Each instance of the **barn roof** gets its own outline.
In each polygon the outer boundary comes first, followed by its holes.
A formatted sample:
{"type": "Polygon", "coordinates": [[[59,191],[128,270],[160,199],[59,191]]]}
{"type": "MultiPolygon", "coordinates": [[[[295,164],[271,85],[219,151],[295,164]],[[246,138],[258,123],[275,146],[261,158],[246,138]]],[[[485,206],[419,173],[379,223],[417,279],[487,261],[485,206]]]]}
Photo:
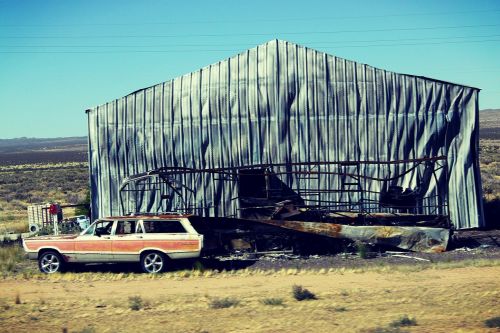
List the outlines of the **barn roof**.
{"type": "MultiPolygon", "coordinates": [[[[196,72],[201,72],[217,64],[233,61],[245,53],[257,51],[260,48],[267,48],[270,46],[276,46],[277,49],[281,48],[285,49],[294,48],[300,48],[317,54],[317,55],[329,57],[347,61],[374,70],[382,70],[387,73],[390,73],[432,81],[438,83],[459,86],[481,90],[478,88],[466,85],[419,75],[401,73],[390,71],[366,64],[342,58],[323,52],[288,41],[276,39],[274,39],[267,42],[241,52],[233,56],[224,59],[183,75],[182,75],[163,82],[173,81],[181,77],[188,76],[196,72]]],[[[138,89],[126,95],[127,96],[132,95],[140,91],[142,91],[151,88],[159,84],[155,84],[147,87],[138,89]]],[[[88,112],[98,107],[97,106],[86,110],[88,112]]],[[[100,106],[105,104],[101,104],[100,106]]]]}

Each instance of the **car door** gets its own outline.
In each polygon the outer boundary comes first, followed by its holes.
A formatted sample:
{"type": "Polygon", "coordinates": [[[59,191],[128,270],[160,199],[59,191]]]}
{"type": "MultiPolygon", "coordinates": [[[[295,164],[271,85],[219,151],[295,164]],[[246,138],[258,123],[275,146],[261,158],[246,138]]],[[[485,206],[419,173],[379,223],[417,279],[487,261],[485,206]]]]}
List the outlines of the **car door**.
{"type": "Polygon", "coordinates": [[[111,236],[113,257],[115,261],[130,262],[139,261],[139,254],[143,246],[144,239],[142,233],[137,233],[139,222],[138,220],[130,219],[125,219],[121,220],[117,220],[113,235],[111,236]]]}
{"type": "Polygon", "coordinates": [[[105,262],[112,261],[113,259],[111,247],[112,243],[111,236],[115,222],[111,220],[98,220],[83,234],[78,236],[75,242],[75,253],[76,261],[81,262],[105,262]]]}

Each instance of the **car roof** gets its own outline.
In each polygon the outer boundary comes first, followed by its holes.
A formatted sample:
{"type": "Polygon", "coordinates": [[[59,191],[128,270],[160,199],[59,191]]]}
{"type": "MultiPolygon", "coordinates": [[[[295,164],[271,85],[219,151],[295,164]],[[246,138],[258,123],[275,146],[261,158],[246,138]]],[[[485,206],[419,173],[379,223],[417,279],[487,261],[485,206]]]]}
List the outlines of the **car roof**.
{"type": "Polygon", "coordinates": [[[188,218],[192,216],[194,216],[190,214],[161,214],[157,215],[131,215],[119,216],[103,217],[98,219],[101,220],[119,220],[117,219],[136,220],[144,219],[151,220],[177,220],[180,218],[188,218]]]}

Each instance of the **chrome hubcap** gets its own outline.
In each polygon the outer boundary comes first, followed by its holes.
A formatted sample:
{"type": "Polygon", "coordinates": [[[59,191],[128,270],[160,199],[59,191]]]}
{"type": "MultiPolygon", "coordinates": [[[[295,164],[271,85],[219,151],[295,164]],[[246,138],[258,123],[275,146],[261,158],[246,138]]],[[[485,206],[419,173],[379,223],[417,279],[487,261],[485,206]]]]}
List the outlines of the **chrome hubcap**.
{"type": "Polygon", "coordinates": [[[144,259],[144,266],[146,271],[150,273],[157,273],[161,271],[163,267],[163,260],[161,256],[155,253],[149,253],[144,259]]]}
{"type": "Polygon", "coordinates": [[[60,263],[59,259],[56,255],[52,254],[47,254],[42,257],[41,264],[41,266],[42,270],[46,273],[54,273],[58,271],[59,269],[60,263]]]}

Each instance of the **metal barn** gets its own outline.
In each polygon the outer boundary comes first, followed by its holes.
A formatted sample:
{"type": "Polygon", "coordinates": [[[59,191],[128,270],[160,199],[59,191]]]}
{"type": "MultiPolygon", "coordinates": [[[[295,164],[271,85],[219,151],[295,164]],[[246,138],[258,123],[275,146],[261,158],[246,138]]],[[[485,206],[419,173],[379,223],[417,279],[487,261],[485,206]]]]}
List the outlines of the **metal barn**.
{"type": "Polygon", "coordinates": [[[396,73],[347,60],[285,41],[274,40],[191,73],[138,91],[88,110],[92,218],[135,212],[185,211],[208,217],[246,217],[257,207],[271,207],[286,199],[303,208],[369,214],[395,211],[416,215],[447,216],[457,229],[483,227],[482,194],[478,158],[478,97],[479,89],[423,77],[396,73]],[[154,182],[152,174],[163,178],[163,182],[154,182]],[[392,195],[398,204],[385,200],[392,195]]]}

